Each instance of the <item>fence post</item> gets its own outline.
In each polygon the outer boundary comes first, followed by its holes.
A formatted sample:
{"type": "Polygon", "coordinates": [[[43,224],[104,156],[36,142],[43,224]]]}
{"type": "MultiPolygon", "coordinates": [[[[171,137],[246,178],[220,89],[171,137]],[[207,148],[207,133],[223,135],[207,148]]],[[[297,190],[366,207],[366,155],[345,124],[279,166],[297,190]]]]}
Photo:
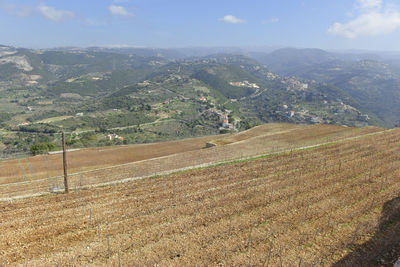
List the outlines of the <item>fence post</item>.
{"type": "Polygon", "coordinates": [[[46,154],[45,158],[46,164],[46,168],[48,180],[49,192],[50,192],[54,189],[51,184],[51,180],[49,170],[49,166],[48,157],[46,154]]]}
{"type": "Polygon", "coordinates": [[[67,168],[67,156],[65,140],[65,134],[66,133],[62,132],[62,137],[63,155],[63,159],[64,177],[64,181],[65,193],[69,193],[68,183],[67,168]]]}

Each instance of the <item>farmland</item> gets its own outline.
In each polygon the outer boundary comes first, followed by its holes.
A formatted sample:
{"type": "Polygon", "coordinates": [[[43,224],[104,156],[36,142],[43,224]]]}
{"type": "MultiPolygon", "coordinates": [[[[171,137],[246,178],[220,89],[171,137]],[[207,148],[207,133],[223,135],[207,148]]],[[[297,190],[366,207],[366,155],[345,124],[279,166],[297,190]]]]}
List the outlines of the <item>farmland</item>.
{"type": "MultiPolygon", "coordinates": [[[[291,149],[334,141],[361,135],[382,131],[382,129],[374,127],[360,128],[354,128],[338,126],[321,125],[267,124],[237,134],[214,136],[177,141],[138,145],[88,149],[72,152],[68,156],[70,179],[70,184],[73,188],[77,186],[85,186],[103,184],[131,178],[139,178],[145,176],[151,176],[182,169],[213,164],[220,162],[234,160],[252,156],[278,152],[291,149]],[[217,144],[215,147],[204,149],[207,142],[217,144]]],[[[62,187],[61,176],[63,174],[61,154],[38,156],[24,159],[2,162],[0,166],[0,194],[2,199],[12,197],[24,195],[37,194],[62,187]]]]}
{"type": "MultiPolygon", "coordinates": [[[[260,266],[309,266],[313,265],[356,266],[388,265],[400,256],[400,248],[395,246],[400,242],[399,206],[400,178],[400,131],[393,130],[376,133],[380,129],[343,129],[327,126],[299,127],[286,132],[281,128],[279,136],[256,134],[246,139],[239,136],[237,142],[229,145],[181,153],[187,160],[192,153],[198,158],[216,149],[219,155],[230,154],[242,146],[252,147],[256,153],[263,143],[271,152],[281,141],[281,146],[274,150],[283,152],[164,175],[90,189],[77,188],[67,195],[61,194],[11,201],[0,202],[1,217],[0,230],[0,265],[67,266],[119,266],[151,266],[235,265],[260,266]],[[314,144],[326,144],[302,149],[294,148],[314,144]],[[291,140],[284,148],[284,140],[291,140]]],[[[127,177],[130,165],[123,165],[104,175],[127,177]]]]}

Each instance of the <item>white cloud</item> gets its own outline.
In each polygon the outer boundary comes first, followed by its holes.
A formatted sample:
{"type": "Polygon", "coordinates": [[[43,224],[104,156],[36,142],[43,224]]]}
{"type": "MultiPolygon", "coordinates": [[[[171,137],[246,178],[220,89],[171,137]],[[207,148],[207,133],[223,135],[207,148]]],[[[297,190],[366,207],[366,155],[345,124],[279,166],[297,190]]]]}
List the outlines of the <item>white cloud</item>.
{"type": "Polygon", "coordinates": [[[355,19],[349,22],[344,24],[336,23],[331,26],[328,31],[332,34],[346,37],[347,38],[355,38],[359,36],[375,36],[389,34],[393,32],[400,27],[400,13],[396,11],[394,12],[387,12],[383,13],[375,12],[366,13],[361,15],[355,19]]]}
{"type": "Polygon", "coordinates": [[[65,21],[66,20],[71,19],[75,17],[75,13],[71,11],[65,10],[58,10],[52,7],[47,6],[42,4],[38,8],[39,13],[44,17],[52,21],[59,22],[65,21]]]}
{"type": "Polygon", "coordinates": [[[364,9],[369,9],[380,8],[382,5],[382,0],[357,0],[358,6],[359,8],[364,9]]]}
{"type": "Polygon", "coordinates": [[[118,16],[123,16],[128,17],[133,16],[133,14],[127,11],[125,7],[116,5],[110,5],[108,8],[110,13],[113,15],[118,16]]]}
{"type": "Polygon", "coordinates": [[[358,6],[358,13],[355,18],[345,23],[335,22],[328,30],[329,33],[335,35],[351,39],[363,36],[376,36],[389,34],[400,28],[400,11],[396,8],[392,6],[390,8],[386,7],[384,9],[382,0],[357,0],[358,6]]]}
{"type": "Polygon", "coordinates": [[[227,23],[236,24],[241,23],[245,23],[246,21],[247,20],[240,19],[232,15],[228,15],[224,16],[225,17],[219,19],[219,21],[227,23]]]}

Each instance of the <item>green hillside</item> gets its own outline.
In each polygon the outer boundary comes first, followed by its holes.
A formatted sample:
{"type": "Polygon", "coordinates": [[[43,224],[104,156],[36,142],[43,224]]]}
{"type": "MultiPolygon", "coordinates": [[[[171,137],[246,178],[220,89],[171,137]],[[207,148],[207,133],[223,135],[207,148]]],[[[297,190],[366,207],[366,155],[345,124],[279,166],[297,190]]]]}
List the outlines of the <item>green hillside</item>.
{"type": "Polygon", "coordinates": [[[264,122],[320,123],[341,124],[352,126],[379,125],[380,121],[373,110],[363,109],[364,99],[355,97],[338,84],[330,84],[318,79],[299,78],[282,76],[272,72],[258,61],[242,55],[217,54],[200,58],[168,59],[164,57],[144,56],[91,49],[85,50],[36,50],[8,48],[7,52],[0,56],[0,77],[7,77],[1,79],[0,100],[1,123],[0,148],[6,153],[29,151],[31,144],[49,142],[58,145],[60,131],[68,132],[69,145],[74,147],[148,142],[239,131],[264,122]],[[110,133],[124,138],[109,138],[110,133]]]}

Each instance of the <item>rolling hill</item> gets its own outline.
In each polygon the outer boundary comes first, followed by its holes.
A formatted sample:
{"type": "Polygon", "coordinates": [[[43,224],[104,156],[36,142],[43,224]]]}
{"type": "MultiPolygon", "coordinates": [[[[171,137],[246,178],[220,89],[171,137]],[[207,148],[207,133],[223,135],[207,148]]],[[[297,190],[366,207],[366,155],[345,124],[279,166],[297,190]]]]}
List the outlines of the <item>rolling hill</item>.
{"type": "MultiPolygon", "coordinates": [[[[243,55],[220,53],[197,57],[166,56],[166,51],[148,50],[122,50],[94,48],[80,49],[76,48],[37,50],[9,47],[2,47],[0,55],[0,76],[5,78],[0,80],[0,114],[2,130],[0,134],[0,148],[3,153],[28,152],[33,143],[52,143],[59,146],[59,132],[67,131],[70,144],[77,147],[162,141],[243,130],[263,122],[322,123],[353,126],[386,125],[397,116],[382,118],[392,106],[378,108],[382,103],[370,103],[372,92],[364,97],[355,89],[349,90],[346,81],[339,83],[337,76],[329,80],[313,76],[299,73],[297,78],[276,74],[254,58],[243,55]],[[122,136],[124,140],[108,138],[109,133],[122,136]]],[[[307,50],[303,56],[311,58],[307,66],[311,69],[316,63],[329,61],[331,56],[323,51],[307,50]]],[[[367,74],[374,73],[378,76],[385,72],[384,65],[378,65],[367,74]]],[[[387,98],[386,90],[395,84],[390,80],[380,92],[387,98]]],[[[290,61],[294,50],[285,58],[290,61]]],[[[300,61],[301,57],[293,57],[293,60],[300,61]]],[[[394,96],[391,103],[397,103],[394,96]]],[[[210,48],[209,52],[218,51],[210,48]]]]}
{"type": "Polygon", "coordinates": [[[286,75],[294,76],[326,83],[339,88],[350,96],[355,101],[360,105],[356,106],[362,111],[372,113],[384,125],[388,127],[392,127],[399,124],[400,107],[400,73],[396,67],[399,61],[394,57],[390,58],[372,54],[365,54],[347,55],[327,52],[322,50],[310,49],[281,49],[269,54],[265,54],[259,57],[260,61],[267,65],[273,71],[286,75]]]}

